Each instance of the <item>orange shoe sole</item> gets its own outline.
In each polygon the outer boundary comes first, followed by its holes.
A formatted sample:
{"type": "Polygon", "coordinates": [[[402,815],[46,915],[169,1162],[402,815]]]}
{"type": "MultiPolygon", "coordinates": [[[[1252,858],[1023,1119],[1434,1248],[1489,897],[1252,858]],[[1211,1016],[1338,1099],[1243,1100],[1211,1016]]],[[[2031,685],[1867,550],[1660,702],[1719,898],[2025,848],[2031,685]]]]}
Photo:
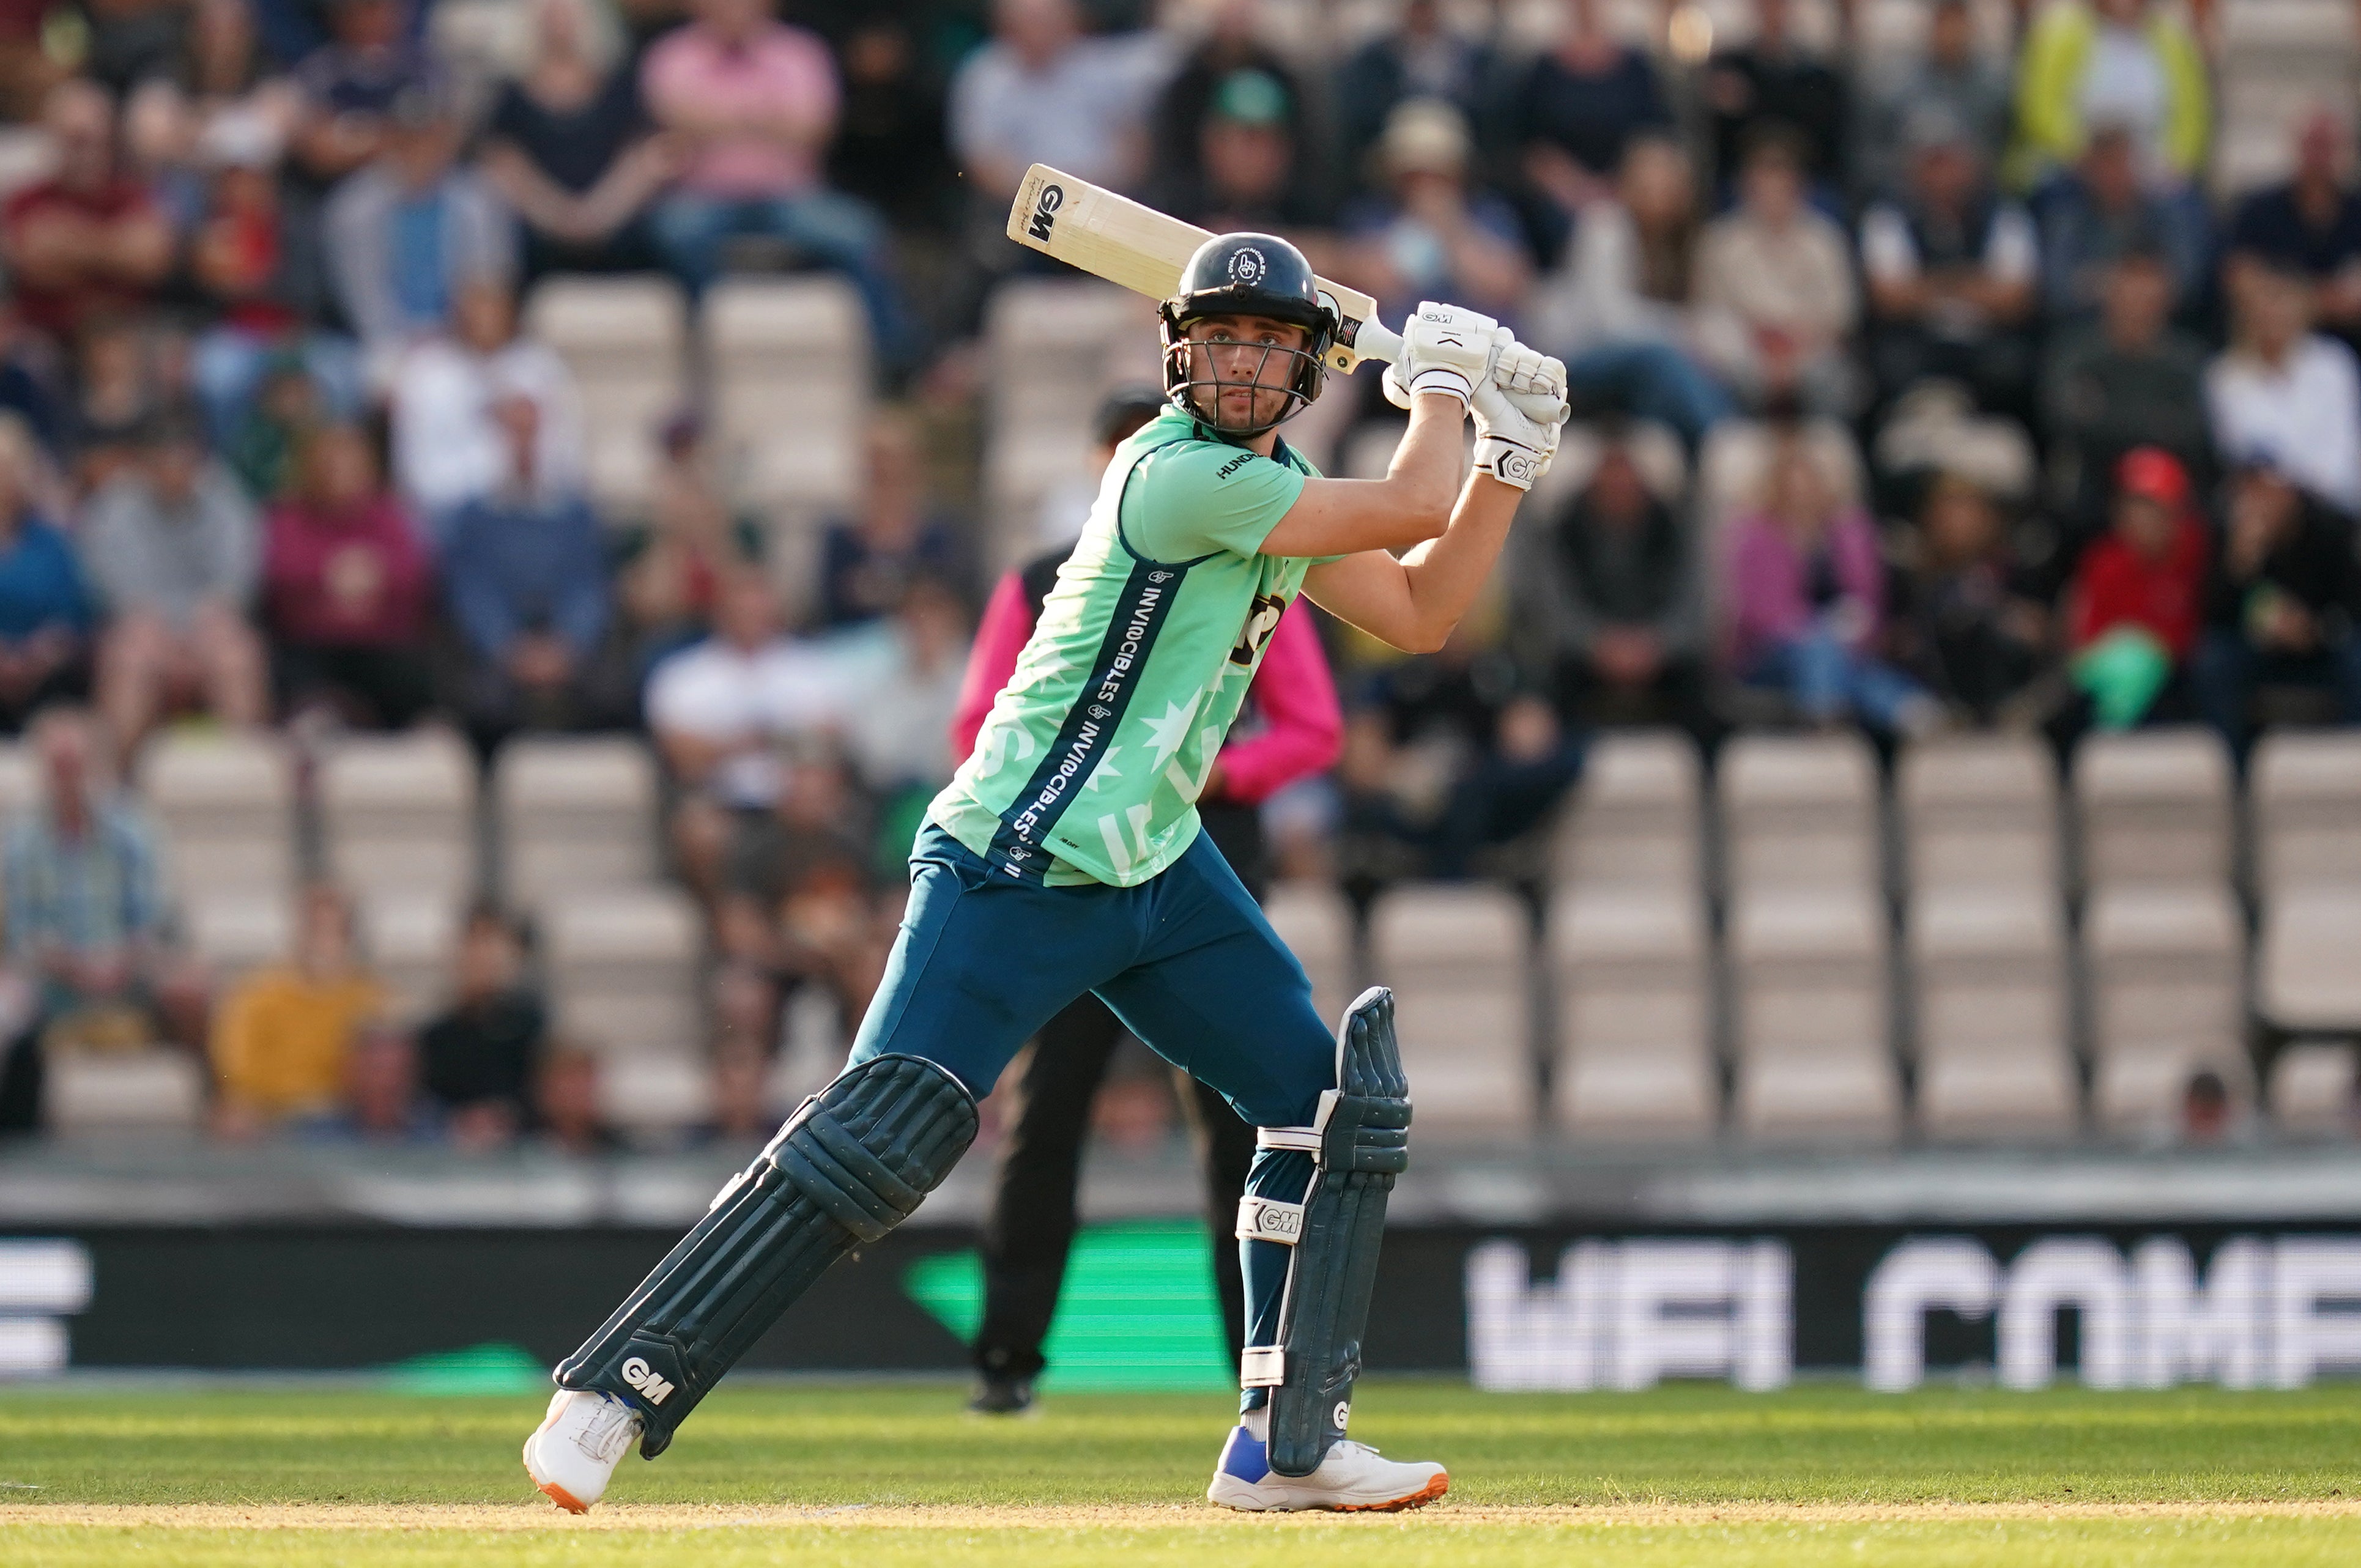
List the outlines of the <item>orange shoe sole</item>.
{"type": "Polygon", "coordinates": [[[1424,1506],[1444,1497],[1448,1491],[1448,1474],[1439,1474],[1417,1493],[1403,1497],[1378,1503],[1349,1505],[1342,1505],[1332,1511],[1401,1511],[1424,1506]]]}
{"type": "Polygon", "coordinates": [[[562,1487],[553,1483],[536,1483],[538,1490],[562,1508],[575,1515],[585,1515],[588,1510],[588,1506],[579,1502],[562,1487]]]}

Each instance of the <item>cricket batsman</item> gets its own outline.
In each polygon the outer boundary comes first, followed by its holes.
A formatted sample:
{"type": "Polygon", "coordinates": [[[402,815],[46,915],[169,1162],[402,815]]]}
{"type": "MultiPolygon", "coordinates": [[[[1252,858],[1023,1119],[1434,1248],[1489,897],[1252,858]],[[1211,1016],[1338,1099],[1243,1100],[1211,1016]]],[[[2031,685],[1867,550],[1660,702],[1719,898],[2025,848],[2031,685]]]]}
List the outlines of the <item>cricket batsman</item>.
{"type": "Polygon", "coordinates": [[[1088,523],[968,759],[933,803],[912,851],[912,890],[893,956],[841,1075],[805,1103],[603,1326],[555,1370],[559,1392],[524,1448],[525,1467],[544,1495],[577,1513],[597,1503],[632,1442],[652,1460],[730,1367],[838,1257],[890,1232],[939,1183],[975,1137],[978,1103],[1024,1042],[1078,995],[1093,992],[1144,1043],[1220,1092],[1257,1131],[1257,1151],[1238,1215],[1247,1324],[1240,1411],[1207,1491],[1213,1503],[1250,1510],[1403,1509],[1444,1495],[1443,1466],[1391,1460],[1345,1436],[1389,1194],[1406,1160],[1411,1106],[1385,989],[1364,993],[1333,1036],[1313,1008],[1307,977],[1201,828],[1195,804],[1276,625],[1298,593],[1389,644],[1416,652],[1438,649],[1476,598],[1505,542],[1519,499],[1550,463],[1565,415],[1564,371],[1480,314],[1429,302],[1409,322],[1386,390],[1411,420],[1384,479],[1323,479],[1279,438],[1279,427],[1319,395],[1336,323],[1299,250],[1267,234],[1230,234],[1201,246],[1160,313],[1167,409],[1116,447],[1088,523]],[[1463,485],[1462,419],[1473,412],[1476,466],[1463,485]]]}

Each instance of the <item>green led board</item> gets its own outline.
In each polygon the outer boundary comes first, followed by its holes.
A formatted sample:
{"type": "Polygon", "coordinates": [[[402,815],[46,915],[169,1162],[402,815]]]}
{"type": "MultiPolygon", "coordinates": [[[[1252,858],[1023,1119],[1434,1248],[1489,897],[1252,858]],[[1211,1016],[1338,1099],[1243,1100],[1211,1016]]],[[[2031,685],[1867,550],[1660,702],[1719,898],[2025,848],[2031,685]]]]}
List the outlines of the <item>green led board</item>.
{"type": "MultiPolygon", "coordinates": [[[[1150,1220],[1086,1227],[1076,1240],[1044,1353],[1049,1365],[1043,1385],[1066,1389],[1195,1390],[1235,1387],[1209,1261],[1207,1231],[1200,1221],[1150,1220]]],[[[982,1317],[983,1282],[980,1255],[969,1251],[924,1258],[907,1269],[903,1281],[909,1295],[963,1342],[972,1341],[982,1317]]]]}

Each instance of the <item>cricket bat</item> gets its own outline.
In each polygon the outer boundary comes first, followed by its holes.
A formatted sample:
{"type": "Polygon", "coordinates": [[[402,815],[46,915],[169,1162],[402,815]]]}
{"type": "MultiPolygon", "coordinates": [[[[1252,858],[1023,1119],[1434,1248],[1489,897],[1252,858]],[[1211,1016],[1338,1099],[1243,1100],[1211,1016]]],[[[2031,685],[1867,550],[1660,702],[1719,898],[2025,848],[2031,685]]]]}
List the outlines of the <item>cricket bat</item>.
{"type": "MultiPolygon", "coordinates": [[[[1160,300],[1173,296],[1189,257],[1211,236],[1207,231],[1038,162],[1027,171],[1014,202],[1005,233],[1011,239],[1133,291],[1160,300]]],[[[1367,359],[1391,364],[1401,347],[1400,337],[1377,321],[1373,297],[1315,277],[1323,300],[1335,310],[1339,327],[1324,362],[1329,369],[1348,374],[1367,359]]]]}

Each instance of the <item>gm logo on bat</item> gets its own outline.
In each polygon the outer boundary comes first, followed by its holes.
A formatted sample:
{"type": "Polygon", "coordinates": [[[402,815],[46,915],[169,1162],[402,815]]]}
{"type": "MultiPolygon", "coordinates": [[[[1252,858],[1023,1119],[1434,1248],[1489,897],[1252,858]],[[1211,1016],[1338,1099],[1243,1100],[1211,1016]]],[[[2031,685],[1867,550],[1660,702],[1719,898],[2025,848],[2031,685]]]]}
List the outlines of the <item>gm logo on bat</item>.
{"type": "Polygon", "coordinates": [[[1063,204],[1065,194],[1060,185],[1046,182],[1038,193],[1035,212],[1027,225],[1027,232],[1036,241],[1048,242],[1054,224],[1054,215],[1063,204]]]}

